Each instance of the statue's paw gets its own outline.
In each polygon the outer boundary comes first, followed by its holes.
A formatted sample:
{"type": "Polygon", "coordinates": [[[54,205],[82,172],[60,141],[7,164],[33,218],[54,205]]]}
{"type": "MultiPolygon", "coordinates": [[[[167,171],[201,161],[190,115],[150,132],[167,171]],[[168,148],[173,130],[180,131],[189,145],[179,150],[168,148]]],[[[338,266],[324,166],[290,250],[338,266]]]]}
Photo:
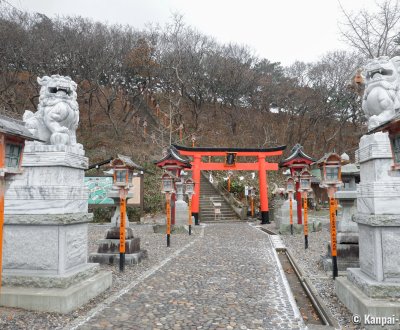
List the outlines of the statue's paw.
{"type": "Polygon", "coordinates": [[[55,132],[57,133],[53,133],[50,138],[50,143],[53,145],[68,145],[70,141],[70,138],[68,134],[59,132],[55,132]]]}
{"type": "Polygon", "coordinates": [[[370,117],[368,121],[368,129],[370,130],[380,125],[380,122],[378,116],[374,115],[375,116],[370,117]]]}
{"type": "Polygon", "coordinates": [[[59,133],[68,133],[69,129],[68,128],[63,126],[64,127],[62,127],[56,131],[59,133]]]}

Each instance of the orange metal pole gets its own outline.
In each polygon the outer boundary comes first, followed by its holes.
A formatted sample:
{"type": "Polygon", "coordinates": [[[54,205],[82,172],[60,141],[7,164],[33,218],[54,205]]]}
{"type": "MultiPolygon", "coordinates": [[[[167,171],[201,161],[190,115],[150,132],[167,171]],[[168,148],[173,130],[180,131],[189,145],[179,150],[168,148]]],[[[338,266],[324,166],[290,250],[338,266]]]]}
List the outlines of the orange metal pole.
{"type": "Polygon", "coordinates": [[[199,155],[195,155],[194,158],[192,170],[192,178],[195,183],[195,187],[194,188],[195,192],[193,196],[192,205],[192,214],[195,218],[195,225],[199,225],[199,207],[200,185],[200,176],[201,156],[199,155]]]}
{"type": "Polygon", "coordinates": [[[269,217],[268,198],[267,179],[266,166],[266,162],[264,157],[259,155],[258,159],[259,169],[259,177],[260,195],[261,213],[262,221],[261,219],[261,224],[265,224],[269,223],[269,217]]]}
{"type": "Polygon", "coordinates": [[[305,249],[309,248],[308,247],[308,205],[307,196],[307,192],[305,192],[303,193],[304,205],[304,233],[305,245],[305,249]]]}
{"type": "Polygon", "coordinates": [[[230,192],[230,188],[231,184],[230,176],[228,176],[227,188],[228,192],[230,192]]]}

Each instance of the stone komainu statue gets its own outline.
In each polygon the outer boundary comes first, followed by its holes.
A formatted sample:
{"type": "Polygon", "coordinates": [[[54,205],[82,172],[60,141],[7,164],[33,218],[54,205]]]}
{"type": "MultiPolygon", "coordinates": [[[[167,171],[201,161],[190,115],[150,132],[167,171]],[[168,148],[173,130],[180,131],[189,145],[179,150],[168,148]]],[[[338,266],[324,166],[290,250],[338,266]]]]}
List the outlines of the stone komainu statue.
{"type": "Polygon", "coordinates": [[[365,89],[362,104],[362,108],[368,119],[368,128],[371,129],[378,126],[392,118],[400,109],[400,57],[397,56],[390,59],[386,55],[372,60],[364,67],[365,85],[365,89]]]}
{"type": "Polygon", "coordinates": [[[47,76],[36,79],[41,87],[38,108],[36,113],[26,110],[23,116],[23,120],[26,126],[34,135],[43,140],[48,144],[57,145],[77,145],[76,138],[76,131],[79,121],[79,107],[77,101],[77,95],[76,91],[77,85],[70,77],[57,75],[47,76]]]}

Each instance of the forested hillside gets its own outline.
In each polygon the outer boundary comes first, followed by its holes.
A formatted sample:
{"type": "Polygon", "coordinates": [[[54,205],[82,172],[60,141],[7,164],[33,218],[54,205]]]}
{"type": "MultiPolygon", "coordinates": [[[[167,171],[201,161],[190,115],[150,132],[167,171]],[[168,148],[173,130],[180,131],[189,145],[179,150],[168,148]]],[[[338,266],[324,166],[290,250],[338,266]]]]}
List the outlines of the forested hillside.
{"type": "Polygon", "coordinates": [[[128,26],[108,25],[80,17],[62,17],[50,18],[40,14],[29,14],[3,5],[1,9],[0,26],[1,49],[0,64],[0,110],[4,113],[20,119],[25,109],[35,109],[38,101],[37,76],[56,74],[68,75],[77,82],[80,111],[79,141],[84,145],[91,162],[101,160],[117,152],[128,154],[143,162],[161,154],[161,148],[171,142],[179,142],[179,133],[182,133],[182,143],[191,144],[192,134],[196,136],[196,146],[242,146],[255,147],[302,144],[307,152],[317,157],[328,151],[346,152],[352,155],[364,126],[360,110],[360,98],[348,86],[349,81],[360,64],[360,58],[354,54],[341,51],[328,53],[316,63],[298,62],[287,68],[263,58],[257,58],[248,47],[234,44],[222,44],[186,25],[179,15],[175,15],[170,24],[164,27],[152,26],[140,31],[128,26]]]}

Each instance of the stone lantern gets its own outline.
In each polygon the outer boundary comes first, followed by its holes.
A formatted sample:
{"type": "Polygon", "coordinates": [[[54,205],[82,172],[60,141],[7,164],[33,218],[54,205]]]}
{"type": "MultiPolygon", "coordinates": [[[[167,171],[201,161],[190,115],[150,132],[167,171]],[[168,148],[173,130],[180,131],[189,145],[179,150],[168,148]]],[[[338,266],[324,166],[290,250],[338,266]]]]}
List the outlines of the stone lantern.
{"type": "Polygon", "coordinates": [[[300,184],[299,185],[299,189],[298,189],[301,193],[302,194],[304,207],[303,206],[304,214],[304,221],[303,226],[305,242],[305,249],[309,248],[308,247],[308,194],[311,190],[312,192],[311,183],[311,178],[312,176],[309,171],[304,169],[300,174],[299,177],[300,184]]]}
{"type": "Polygon", "coordinates": [[[181,177],[181,170],[191,168],[190,160],[186,156],[182,156],[176,149],[174,146],[170,146],[164,151],[163,158],[154,162],[155,165],[171,175],[172,179],[171,202],[171,224],[184,227],[187,222],[187,205],[183,198],[184,183],[181,177]]]}
{"type": "Polygon", "coordinates": [[[317,162],[321,172],[321,182],[320,186],[324,188],[336,188],[342,185],[341,176],[341,158],[338,154],[334,153],[327,154],[317,162]]]}
{"type": "MultiPolygon", "coordinates": [[[[359,267],[359,249],[358,242],[359,238],[358,229],[358,224],[351,220],[357,209],[357,187],[360,180],[360,172],[359,167],[355,164],[350,163],[341,167],[341,174],[343,185],[335,193],[335,197],[341,207],[338,212],[337,220],[337,237],[338,271],[346,271],[347,268],[354,268],[359,267]]],[[[332,265],[330,255],[330,244],[328,250],[328,255],[322,258],[323,266],[326,271],[332,270],[332,265]]]]}
{"type": "Polygon", "coordinates": [[[293,178],[291,177],[289,177],[286,181],[286,193],[288,194],[289,202],[289,213],[290,229],[292,236],[293,234],[293,195],[295,191],[295,182],[293,178]]]}
{"type": "Polygon", "coordinates": [[[300,144],[296,144],[291,151],[291,155],[285,159],[280,162],[279,167],[286,168],[290,169],[290,174],[296,181],[296,189],[297,193],[295,198],[297,202],[296,206],[297,208],[297,222],[300,226],[302,223],[302,213],[301,198],[301,194],[299,190],[298,192],[299,184],[298,177],[302,170],[306,169],[311,164],[316,160],[309,156],[304,152],[303,148],[300,144]]]}
{"type": "Polygon", "coordinates": [[[174,181],[172,177],[172,176],[167,173],[164,173],[162,176],[161,181],[162,185],[161,186],[161,192],[165,194],[171,194],[173,191],[174,193],[174,181]]]}
{"type": "Polygon", "coordinates": [[[295,182],[293,178],[292,177],[288,177],[290,178],[287,178],[286,183],[286,191],[289,195],[293,196],[293,194],[295,191],[295,182]]]}
{"type": "Polygon", "coordinates": [[[330,248],[332,259],[332,266],[333,276],[335,279],[338,275],[337,256],[337,244],[336,213],[336,202],[334,198],[334,195],[338,187],[342,186],[341,175],[341,158],[338,154],[334,153],[330,153],[325,155],[317,162],[321,172],[321,180],[320,187],[328,189],[329,202],[330,208],[330,225],[331,243],[330,248]]]}
{"type": "Polygon", "coordinates": [[[116,206],[115,213],[111,220],[112,227],[107,230],[104,239],[100,240],[97,252],[89,254],[89,261],[104,264],[115,264],[119,263],[120,267],[120,272],[124,270],[125,264],[138,264],[142,259],[147,257],[147,250],[140,250],[140,238],[134,236],[132,228],[130,228],[126,210],[126,200],[133,197],[133,193],[128,190],[132,187],[132,181],[134,169],[139,167],[134,163],[130,157],[122,155],[118,155],[117,157],[112,159],[108,167],[112,169],[113,175],[113,184],[112,189],[108,192],[107,197],[113,199],[116,206]]]}

